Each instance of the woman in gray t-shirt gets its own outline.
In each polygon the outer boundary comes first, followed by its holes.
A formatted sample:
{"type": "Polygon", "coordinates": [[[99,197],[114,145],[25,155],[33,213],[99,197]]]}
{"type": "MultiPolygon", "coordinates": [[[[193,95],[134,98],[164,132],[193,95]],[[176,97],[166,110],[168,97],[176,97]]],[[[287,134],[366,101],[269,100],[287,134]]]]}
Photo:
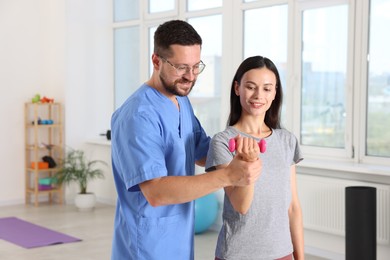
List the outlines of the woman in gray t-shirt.
{"type": "Polygon", "coordinates": [[[226,187],[223,211],[223,225],[219,234],[216,251],[216,259],[232,260],[253,260],[293,259],[298,260],[304,259],[304,247],[302,215],[296,187],[296,164],[303,159],[296,137],[292,133],[280,127],[280,113],[282,102],[282,88],[278,71],[273,62],[267,58],[259,56],[255,56],[246,59],[242,62],[233,78],[230,101],[231,107],[227,129],[215,135],[211,141],[206,164],[207,171],[227,166],[234,156],[234,152],[229,145],[229,140],[239,135],[254,138],[258,142],[262,141],[266,151],[259,156],[262,161],[262,172],[256,183],[245,187],[226,187]]]}

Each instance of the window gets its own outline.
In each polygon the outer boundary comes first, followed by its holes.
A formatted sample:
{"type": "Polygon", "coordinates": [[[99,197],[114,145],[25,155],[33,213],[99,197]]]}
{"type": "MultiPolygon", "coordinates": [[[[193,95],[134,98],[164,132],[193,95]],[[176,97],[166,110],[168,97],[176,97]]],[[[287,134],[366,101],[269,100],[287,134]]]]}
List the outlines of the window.
{"type": "Polygon", "coordinates": [[[320,0],[291,1],[287,0],[274,1],[252,0],[233,1],[211,0],[206,1],[190,0],[182,1],[172,0],[160,1],[114,0],[114,17],[113,22],[115,69],[114,73],[115,91],[115,103],[117,108],[140,84],[148,79],[152,70],[150,59],[153,47],[153,34],[159,24],[171,19],[183,19],[193,25],[203,38],[202,58],[206,66],[189,97],[197,116],[209,135],[221,131],[226,124],[229,107],[229,96],[231,80],[239,63],[245,58],[255,55],[265,56],[274,61],[280,71],[284,92],[284,101],[282,113],[282,124],[297,136],[306,158],[337,159],[349,163],[374,163],[390,167],[390,51],[387,47],[390,43],[387,31],[390,25],[390,0],[351,1],[343,0],[324,1],[320,0]]]}
{"type": "Polygon", "coordinates": [[[129,20],[138,19],[139,17],[139,1],[137,0],[114,0],[114,21],[117,22],[125,21],[129,20]]]}
{"type": "Polygon", "coordinates": [[[390,157],[390,51],[388,47],[390,44],[390,37],[388,34],[388,29],[390,26],[390,1],[386,0],[372,0],[370,8],[371,11],[369,24],[368,65],[367,98],[367,108],[366,147],[365,155],[370,156],[390,157]]]}
{"type": "Polygon", "coordinates": [[[188,10],[188,11],[192,11],[208,9],[211,8],[222,7],[222,0],[187,0],[188,10]]]}
{"type": "Polygon", "coordinates": [[[300,137],[302,145],[345,149],[346,113],[347,60],[348,22],[348,9],[347,5],[338,5],[334,6],[303,10],[302,15],[301,80],[301,118],[300,137]]]}
{"type": "Polygon", "coordinates": [[[132,26],[130,27],[118,28],[114,29],[114,64],[115,68],[114,73],[115,95],[115,107],[118,108],[125,100],[137,87],[138,89],[138,84],[133,82],[140,82],[139,77],[140,73],[138,64],[139,56],[139,26],[132,26]]]}
{"type": "Polygon", "coordinates": [[[149,0],[149,13],[154,13],[170,11],[175,9],[175,0],[149,0]]]}

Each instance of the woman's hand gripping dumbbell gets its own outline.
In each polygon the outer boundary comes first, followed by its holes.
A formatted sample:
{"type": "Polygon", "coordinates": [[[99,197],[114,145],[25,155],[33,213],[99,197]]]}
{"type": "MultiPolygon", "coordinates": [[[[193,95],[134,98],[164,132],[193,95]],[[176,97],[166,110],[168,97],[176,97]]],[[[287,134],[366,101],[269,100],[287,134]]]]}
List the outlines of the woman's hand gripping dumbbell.
{"type": "MultiPolygon", "coordinates": [[[[233,138],[232,137],[229,141],[228,146],[229,146],[229,150],[230,152],[234,152],[236,149],[236,140],[233,138]]],[[[258,144],[259,146],[260,152],[263,153],[266,151],[266,141],[263,139],[261,139],[258,144]]]]}

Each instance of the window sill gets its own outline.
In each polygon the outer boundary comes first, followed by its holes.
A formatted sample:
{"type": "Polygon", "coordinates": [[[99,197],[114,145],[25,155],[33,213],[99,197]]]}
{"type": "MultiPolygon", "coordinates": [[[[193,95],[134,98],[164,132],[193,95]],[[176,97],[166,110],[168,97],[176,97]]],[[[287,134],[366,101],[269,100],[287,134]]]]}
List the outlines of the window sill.
{"type": "MultiPolygon", "coordinates": [[[[366,177],[365,179],[372,177],[386,177],[390,179],[390,166],[384,166],[368,164],[361,164],[350,162],[344,162],[324,160],[314,159],[309,159],[305,158],[304,160],[300,162],[297,166],[297,171],[300,173],[317,175],[335,177],[343,177],[347,178],[351,176],[361,175],[366,177]]],[[[87,140],[86,143],[94,145],[99,145],[109,147],[111,146],[111,141],[106,139],[105,136],[101,138],[95,138],[87,140]]]]}
{"type": "Polygon", "coordinates": [[[106,138],[107,137],[104,137],[100,138],[89,139],[85,142],[88,144],[99,145],[105,146],[109,146],[110,148],[111,144],[111,141],[106,138]]]}
{"type": "Polygon", "coordinates": [[[323,175],[336,177],[343,177],[354,176],[358,175],[363,176],[368,180],[372,177],[386,177],[390,179],[390,167],[388,166],[377,165],[369,164],[361,164],[350,162],[344,162],[313,159],[305,159],[297,165],[298,172],[303,173],[309,173],[317,175],[323,175]]]}

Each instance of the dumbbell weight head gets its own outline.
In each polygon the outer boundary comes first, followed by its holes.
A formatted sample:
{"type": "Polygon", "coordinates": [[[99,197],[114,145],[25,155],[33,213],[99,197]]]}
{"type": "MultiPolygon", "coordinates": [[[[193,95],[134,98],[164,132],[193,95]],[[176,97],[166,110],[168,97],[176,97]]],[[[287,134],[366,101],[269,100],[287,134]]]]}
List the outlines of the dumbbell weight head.
{"type": "MultiPolygon", "coordinates": [[[[228,143],[229,149],[230,152],[234,152],[236,149],[236,142],[234,138],[231,138],[228,143]]],[[[258,144],[259,146],[260,152],[263,153],[266,151],[266,141],[263,139],[261,139],[258,144]]]]}

